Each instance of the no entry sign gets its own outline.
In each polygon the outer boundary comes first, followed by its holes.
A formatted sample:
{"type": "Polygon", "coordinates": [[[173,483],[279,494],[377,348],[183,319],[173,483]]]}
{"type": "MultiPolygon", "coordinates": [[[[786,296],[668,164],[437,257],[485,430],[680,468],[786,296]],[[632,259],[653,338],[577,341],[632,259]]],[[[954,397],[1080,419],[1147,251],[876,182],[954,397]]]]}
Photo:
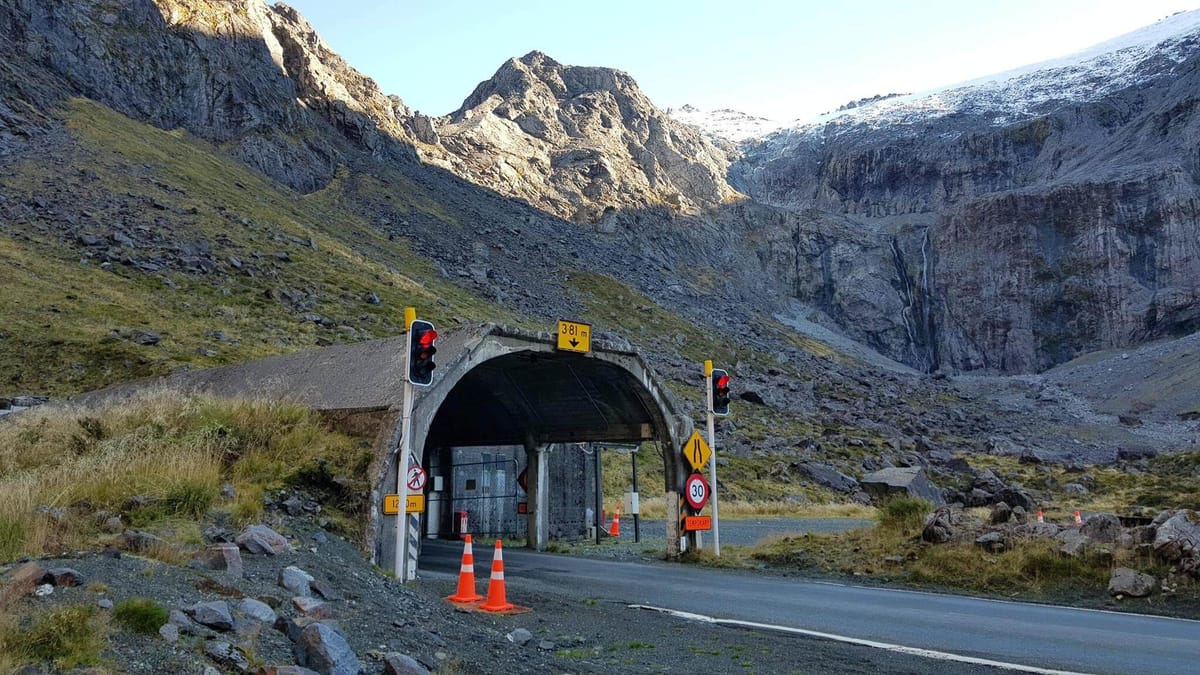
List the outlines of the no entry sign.
{"type": "Polygon", "coordinates": [[[708,501],[710,492],[709,486],[702,475],[698,473],[694,473],[690,475],[685,483],[685,497],[689,506],[696,510],[702,509],[708,501]]]}

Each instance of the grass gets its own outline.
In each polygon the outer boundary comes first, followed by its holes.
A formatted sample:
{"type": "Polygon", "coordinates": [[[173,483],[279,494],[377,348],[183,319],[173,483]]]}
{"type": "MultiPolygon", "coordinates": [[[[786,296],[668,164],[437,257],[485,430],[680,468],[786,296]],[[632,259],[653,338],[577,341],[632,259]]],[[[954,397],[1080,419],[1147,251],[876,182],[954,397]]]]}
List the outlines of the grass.
{"type": "Polygon", "coordinates": [[[0,666],[5,657],[18,664],[51,662],[59,671],[68,671],[77,667],[98,665],[106,642],[108,628],[105,618],[94,605],[66,605],[44,609],[21,621],[9,616],[0,616],[0,655],[0,666]]]}
{"type": "Polygon", "coordinates": [[[144,634],[155,634],[169,619],[167,610],[154,600],[147,598],[131,598],[121,602],[114,607],[113,614],[113,620],[123,627],[133,632],[144,634]]]}
{"type": "Polygon", "coordinates": [[[225,400],[158,390],[92,412],[66,407],[32,410],[0,428],[0,560],[72,550],[97,542],[103,537],[92,517],[71,517],[55,523],[37,507],[61,507],[86,513],[103,509],[119,513],[134,526],[169,531],[175,541],[146,554],[174,565],[184,561],[198,537],[194,521],[217,508],[230,508],[236,517],[246,522],[258,512],[241,502],[225,507],[220,502],[220,486],[229,480],[242,485],[241,500],[261,500],[262,491],[309,480],[316,465],[351,477],[339,506],[353,509],[363,481],[370,451],[349,437],[329,431],[316,415],[293,403],[275,401],[225,400]],[[87,432],[98,427],[91,420],[100,420],[103,434],[87,432]]]}
{"type": "Polygon", "coordinates": [[[89,100],[75,99],[59,112],[74,140],[67,152],[73,171],[62,171],[52,158],[35,154],[12,164],[0,179],[0,190],[16,203],[39,201],[49,194],[73,194],[71,202],[54,205],[57,215],[31,208],[0,237],[0,282],[7,290],[2,319],[0,367],[10,386],[32,393],[71,394],[134,378],[167,373],[180,366],[207,367],[311,347],[319,341],[350,341],[397,334],[403,328],[402,308],[410,304],[441,325],[486,319],[522,323],[510,310],[482,301],[444,278],[432,262],[411,252],[403,239],[392,240],[361,213],[377,213],[363,202],[384,201],[393,209],[452,226],[455,218],[437,206],[437,196],[399,175],[375,178],[347,175],[314,194],[302,196],[258,174],[209,143],[178,131],[165,131],[133,121],[89,100]],[[102,238],[118,223],[126,230],[142,229],[151,242],[149,249],[121,249],[136,258],[152,258],[175,245],[203,242],[221,266],[234,257],[254,268],[192,273],[165,268],[151,273],[118,263],[105,270],[62,226],[60,216],[77,223],[82,232],[102,238]],[[311,306],[302,311],[278,300],[278,292],[298,288],[311,295],[311,306]],[[133,329],[153,330],[163,336],[159,345],[141,346],[124,337],[133,329]],[[299,319],[304,310],[337,320],[336,331],[299,319]],[[217,342],[210,334],[218,329],[234,339],[217,342]],[[274,261],[275,251],[287,252],[291,262],[274,261]],[[362,299],[374,293],[379,304],[362,299]]]}
{"type": "MultiPolygon", "coordinates": [[[[839,503],[837,499],[844,498],[812,485],[782,482],[775,477],[772,467],[780,463],[786,465],[795,458],[771,455],[755,457],[725,456],[719,472],[722,491],[718,496],[721,518],[742,519],[770,517],[821,518],[872,518],[875,513],[874,508],[856,503],[839,503]]],[[[638,481],[640,494],[640,516],[659,520],[666,517],[666,506],[663,497],[663,458],[658,445],[646,442],[637,449],[638,481]]],[[[632,489],[632,462],[628,451],[602,450],[602,484],[606,512],[611,514],[626,492],[632,489]]]]}

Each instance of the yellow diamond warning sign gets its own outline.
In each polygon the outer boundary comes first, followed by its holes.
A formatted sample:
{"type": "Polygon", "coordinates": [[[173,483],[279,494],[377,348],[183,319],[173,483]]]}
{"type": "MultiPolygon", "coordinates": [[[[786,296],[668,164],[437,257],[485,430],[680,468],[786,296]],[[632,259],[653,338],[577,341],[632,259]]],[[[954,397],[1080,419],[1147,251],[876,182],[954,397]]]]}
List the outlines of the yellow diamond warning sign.
{"type": "Polygon", "coordinates": [[[708,461],[712,453],[710,448],[707,443],[695,429],[682,449],[682,453],[693,469],[698,470],[702,468],[708,461]]]}

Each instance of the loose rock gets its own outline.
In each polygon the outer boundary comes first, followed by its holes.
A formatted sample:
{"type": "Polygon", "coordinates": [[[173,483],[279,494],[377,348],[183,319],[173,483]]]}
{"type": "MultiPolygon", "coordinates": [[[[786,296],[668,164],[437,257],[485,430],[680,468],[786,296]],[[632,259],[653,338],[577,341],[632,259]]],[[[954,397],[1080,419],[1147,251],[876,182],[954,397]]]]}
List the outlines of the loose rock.
{"type": "Polygon", "coordinates": [[[235,544],[218,544],[194,553],[188,564],[191,568],[223,571],[230,577],[239,578],[243,576],[243,565],[239,547],[235,544]]]}
{"type": "Polygon", "coordinates": [[[414,659],[407,655],[395,652],[385,654],[383,661],[384,666],[383,671],[384,675],[429,675],[429,671],[422,665],[414,659]]]}
{"type": "Polygon", "coordinates": [[[278,581],[278,585],[288,590],[297,596],[307,597],[311,596],[310,583],[314,581],[314,577],[298,567],[293,566],[289,566],[280,571],[278,581]]]}
{"type": "Polygon", "coordinates": [[[277,614],[270,606],[260,601],[250,598],[244,598],[237,608],[244,614],[258,621],[268,624],[274,624],[277,619],[277,614]]]}
{"type": "Polygon", "coordinates": [[[233,619],[227,601],[213,601],[209,602],[199,603],[184,609],[184,612],[197,622],[205,626],[219,630],[226,631],[233,628],[233,619]]]}
{"type": "Polygon", "coordinates": [[[1094,541],[1105,543],[1115,543],[1122,532],[1122,527],[1118,517],[1110,513],[1098,513],[1088,517],[1080,528],[1080,532],[1094,541]]]}
{"type": "Polygon", "coordinates": [[[298,664],[315,670],[323,675],[356,675],[363,669],[360,662],[344,638],[328,625],[321,623],[313,623],[304,628],[293,649],[298,664]]]}
{"type": "Polygon", "coordinates": [[[1113,570],[1108,587],[1109,594],[1119,598],[1123,596],[1134,597],[1146,597],[1152,593],[1156,585],[1157,581],[1154,576],[1138,572],[1132,569],[1121,567],[1113,570]]]}
{"type": "Polygon", "coordinates": [[[265,525],[251,525],[242,534],[237,537],[236,543],[245,550],[253,554],[275,555],[287,552],[294,552],[293,548],[286,538],[265,525]]]}

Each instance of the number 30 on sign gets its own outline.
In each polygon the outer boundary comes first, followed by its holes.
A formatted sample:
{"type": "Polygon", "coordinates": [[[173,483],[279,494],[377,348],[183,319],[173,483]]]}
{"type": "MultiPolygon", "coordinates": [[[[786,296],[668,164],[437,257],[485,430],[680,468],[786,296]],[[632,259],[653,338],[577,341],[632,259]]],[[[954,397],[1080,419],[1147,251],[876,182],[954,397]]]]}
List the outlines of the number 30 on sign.
{"type": "Polygon", "coordinates": [[[685,497],[689,506],[695,510],[699,510],[703,508],[707,502],[709,497],[709,487],[703,476],[697,472],[690,475],[685,484],[685,497]]]}

